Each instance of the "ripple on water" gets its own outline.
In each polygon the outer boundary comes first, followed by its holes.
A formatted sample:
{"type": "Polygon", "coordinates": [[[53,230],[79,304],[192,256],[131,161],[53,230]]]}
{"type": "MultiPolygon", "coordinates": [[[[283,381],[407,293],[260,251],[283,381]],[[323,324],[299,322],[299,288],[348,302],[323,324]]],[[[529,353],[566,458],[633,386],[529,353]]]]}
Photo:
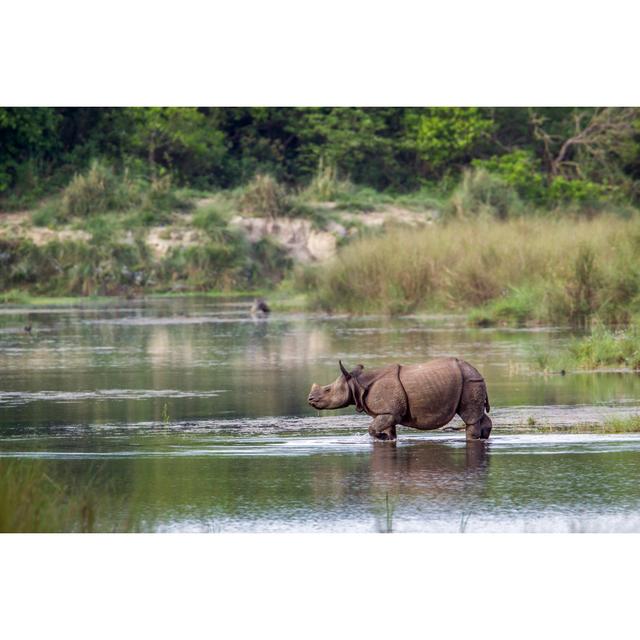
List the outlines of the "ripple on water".
{"type": "Polygon", "coordinates": [[[227,390],[215,390],[193,391],[166,389],[100,389],[89,391],[67,391],[45,390],[34,392],[24,392],[0,391],[0,405],[11,406],[18,406],[40,401],[67,402],[80,402],[88,400],[142,400],[152,398],[205,398],[216,397],[227,390]]]}

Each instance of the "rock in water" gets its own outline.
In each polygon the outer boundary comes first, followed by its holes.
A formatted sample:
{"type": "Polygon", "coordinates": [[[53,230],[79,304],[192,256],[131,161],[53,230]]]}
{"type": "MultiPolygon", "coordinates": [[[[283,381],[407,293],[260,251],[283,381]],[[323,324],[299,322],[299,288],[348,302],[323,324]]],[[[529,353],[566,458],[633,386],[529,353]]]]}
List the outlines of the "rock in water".
{"type": "Polygon", "coordinates": [[[263,317],[270,313],[270,309],[266,302],[263,298],[256,298],[253,303],[251,307],[251,314],[255,316],[259,316],[263,317]]]}

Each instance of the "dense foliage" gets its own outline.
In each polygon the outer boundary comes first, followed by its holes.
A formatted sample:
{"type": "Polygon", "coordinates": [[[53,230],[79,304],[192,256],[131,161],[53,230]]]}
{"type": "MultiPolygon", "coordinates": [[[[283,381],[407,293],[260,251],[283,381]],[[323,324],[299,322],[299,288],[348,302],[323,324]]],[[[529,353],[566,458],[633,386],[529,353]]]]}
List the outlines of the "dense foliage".
{"type": "Polygon", "coordinates": [[[169,173],[176,185],[204,188],[233,187],[245,183],[257,174],[267,174],[290,186],[307,185],[321,164],[337,172],[338,177],[379,190],[406,192],[439,180],[454,184],[460,171],[473,164],[495,174],[517,189],[520,198],[544,205],[606,197],[638,200],[640,169],[640,112],[633,108],[269,108],[254,107],[236,108],[67,108],[0,108],[0,193],[7,200],[23,201],[40,197],[69,182],[74,174],[86,171],[92,161],[100,157],[116,167],[151,179],[169,173]]]}

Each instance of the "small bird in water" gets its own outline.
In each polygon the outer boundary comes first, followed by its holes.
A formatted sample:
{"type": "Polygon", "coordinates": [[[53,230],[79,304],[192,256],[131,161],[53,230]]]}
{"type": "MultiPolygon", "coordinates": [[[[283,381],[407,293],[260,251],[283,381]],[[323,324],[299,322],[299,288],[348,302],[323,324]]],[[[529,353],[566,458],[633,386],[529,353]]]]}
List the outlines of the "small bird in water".
{"type": "Polygon", "coordinates": [[[251,309],[251,314],[254,316],[263,317],[269,314],[271,310],[263,298],[256,298],[253,302],[251,309]]]}

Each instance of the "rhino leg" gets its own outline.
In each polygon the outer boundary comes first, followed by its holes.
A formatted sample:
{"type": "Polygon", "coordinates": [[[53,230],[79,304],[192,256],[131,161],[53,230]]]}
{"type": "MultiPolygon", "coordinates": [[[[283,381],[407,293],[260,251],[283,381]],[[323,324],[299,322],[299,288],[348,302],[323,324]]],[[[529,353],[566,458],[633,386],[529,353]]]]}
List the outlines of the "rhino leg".
{"type": "Polygon", "coordinates": [[[396,440],[396,425],[398,421],[395,416],[388,414],[383,414],[375,417],[368,429],[369,434],[377,440],[388,440],[392,441],[396,440]]]}
{"type": "Polygon", "coordinates": [[[485,381],[476,369],[464,361],[460,361],[460,366],[463,373],[463,388],[457,412],[466,425],[466,440],[488,439],[492,428],[492,421],[484,411],[489,407],[485,381]]]}

